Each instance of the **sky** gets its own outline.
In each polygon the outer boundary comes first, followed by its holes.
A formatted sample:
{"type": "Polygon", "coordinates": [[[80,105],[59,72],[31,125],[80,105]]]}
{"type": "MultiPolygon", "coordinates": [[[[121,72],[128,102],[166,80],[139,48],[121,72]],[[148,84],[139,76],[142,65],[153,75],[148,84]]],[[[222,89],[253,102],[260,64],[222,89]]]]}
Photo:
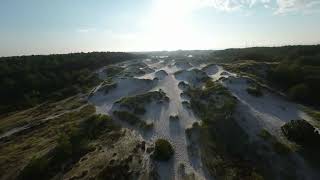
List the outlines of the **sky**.
{"type": "Polygon", "coordinates": [[[217,49],[259,46],[276,46],[302,44],[320,44],[320,0],[0,0],[0,56],[28,55],[99,51],[145,51],[189,49],[217,49]]]}

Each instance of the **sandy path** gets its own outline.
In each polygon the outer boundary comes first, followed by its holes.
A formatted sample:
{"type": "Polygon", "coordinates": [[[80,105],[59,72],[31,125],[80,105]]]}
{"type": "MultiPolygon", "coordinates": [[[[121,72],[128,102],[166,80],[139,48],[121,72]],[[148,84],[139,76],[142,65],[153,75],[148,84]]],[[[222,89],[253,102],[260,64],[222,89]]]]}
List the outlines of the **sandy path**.
{"type": "Polygon", "coordinates": [[[191,110],[184,108],[181,103],[181,99],[180,94],[182,91],[178,88],[178,84],[180,81],[176,80],[173,74],[171,72],[168,76],[161,81],[159,83],[154,90],[161,89],[165,92],[170,99],[170,101],[168,105],[164,107],[160,107],[159,105],[153,105],[148,108],[147,112],[144,117],[148,121],[154,122],[154,130],[149,134],[145,138],[149,140],[154,141],[158,138],[165,138],[171,142],[175,150],[175,155],[172,162],[158,163],[161,176],[161,179],[173,179],[178,177],[179,175],[177,172],[180,163],[183,163],[186,167],[187,170],[193,172],[199,176],[203,174],[201,166],[198,161],[193,161],[189,158],[187,148],[187,142],[185,134],[185,129],[193,124],[192,123],[199,120],[194,116],[191,110]],[[179,120],[173,122],[169,120],[170,115],[179,115],[179,120]]]}
{"type": "Polygon", "coordinates": [[[141,132],[139,131],[145,140],[152,142],[159,138],[163,138],[169,140],[172,144],[175,150],[175,156],[168,162],[156,162],[157,169],[161,179],[169,180],[170,179],[181,179],[178,170],[180,163],[185,164],[187,173],[193,172],[198,179],[204,179],[201,164],[199,159],[189,158],[187,148],[187,141],[185,133],[185,129],[189,126],[191,126],[193,122],[198,121],[191,110],[184,108],[182,104],[181,105],[182,100],[180,96],[181,91],[178,87],[179,81],[173,76],[175,71],[182,70],[181,66],[176,66],[174,60],[167,61],[163,60],[156,62],[148,60],[143,61],[156,72],[148,73],[142,76],[135,77],[132,79],[122,79],[118,80],[118,87],[107,94],[97,91],[95,93],[90,99],[91,102],[96,105],[98,113],[108,113],[109,115],[112,109],[114,102],[125,96],[134,95],[157,90],[162,89],[170,99],[169,103],[166,105],[161,105],[153,103],[146,107],[147,111],[145,115],[141,118],[146,121],[155,123],[152,131],[146,132],[141,132]],[[149,79],[150,80],[156,77],[156,73],[161,70],[164,70],[168,74],[157,81],[156,86],[145,85],[144,83],[139,82],[139,80],[149,79]],[[179,120],[173,122],[169,120],[170,115],[179,115],[179,120]]]}

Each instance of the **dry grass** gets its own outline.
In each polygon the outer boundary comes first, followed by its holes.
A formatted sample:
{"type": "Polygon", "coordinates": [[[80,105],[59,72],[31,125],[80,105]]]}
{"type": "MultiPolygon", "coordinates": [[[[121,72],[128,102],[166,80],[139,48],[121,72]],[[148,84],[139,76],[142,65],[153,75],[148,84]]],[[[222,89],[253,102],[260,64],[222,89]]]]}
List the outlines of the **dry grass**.
{"type": "Polygon", "coordinates": [[[77,125],[79,122],[95,113],[95,107],[86,104],[77,98],[69,98],[59,102],[48,104],[44,104],[37,107],[20,112],[4,118],[0,122],[0,126],[4,131],[14,127],[18,127],[24,124],[29,124],[31,123],[36,124],[32,128],[19,132],[0,140],[0,179],[11,179],[17,176],[22,168],[27,165],[32,158],[42,156],[47,153],[56,146],[56,141],[60,132],[67,128],[77,125]],[[69,111],[62,115],[49,120],[44,123],[37,123],[43,118],[47,117],[63,110],[64,108],[68,110],[73,108],[77,108],[82,105],[86,105],[81,110],[73,112],[69,111]]]}

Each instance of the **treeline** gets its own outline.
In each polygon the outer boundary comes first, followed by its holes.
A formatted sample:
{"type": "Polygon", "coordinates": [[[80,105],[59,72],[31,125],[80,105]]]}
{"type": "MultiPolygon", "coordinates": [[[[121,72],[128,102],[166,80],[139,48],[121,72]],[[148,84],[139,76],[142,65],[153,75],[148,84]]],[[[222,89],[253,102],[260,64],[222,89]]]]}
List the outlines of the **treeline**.
{"type": "Polygon", "coordinates": [[[0,114],[6,113],[23,108],[30,107],[47,100],[57,100],[75,94],[93,86],[98,83],[98,77],[91,72],[102,66],[130,59],[138,58],[143,55],[138,55],[116,52],[95,52],[91,53],[80,53],[56,55],[19,56],[15,57],[4,57],[0,58],[0,114]]]}
{"type": "Polygon", "coordinates": [[[320,105],[320,49],[317,55],[309,56],[302,56],[295,59],[281,61],[279,65],[268,73],[268,79],[278,87],[282,89],[291,99],[303,103],[318,106],[320,105]]]}
{"type": "Polygon", "coordinates": [[[252,60],[264,62],[281,62],[276,67],[270,70],[267,74],[268,81],[274,86],[276,86],[284,92],[293,100],[306,104],[320,106],[320,45],[311,45],[309,46],[295,46],[273,47],[258,47],[239,49],[228,49],[214,52],[211,56],[216,60],[224,62],[232,62],[238,60],[252,60]]]}
{"type": "Polygon", "coordinates": [[[211,58],[217,61],[228,62],[236,61],[237,60],[246,60],[265,61],[276,62],[284,60],[288,60],[306,57],[312,57],[318,55],[320,51],[320,45],[301,45],[299,46],[294,46],[272,47],[256,47],[248,48],[230,49],[214,51],[211,55],[211,58]]]}

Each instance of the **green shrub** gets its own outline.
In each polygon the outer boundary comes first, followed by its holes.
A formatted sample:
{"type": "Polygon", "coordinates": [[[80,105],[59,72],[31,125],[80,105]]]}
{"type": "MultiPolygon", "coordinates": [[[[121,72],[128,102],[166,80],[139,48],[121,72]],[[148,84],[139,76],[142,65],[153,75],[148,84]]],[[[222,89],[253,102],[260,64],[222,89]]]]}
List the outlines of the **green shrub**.
{"type": "Polygon", "coordinates": [[[94,115],[88,119],[84,121],[81,125],[81,130],[84,135],[89,139],[96,139],[99,135],[105,131],[109,131],[118,129],[118,127],[113,123],[111,118],[109,116],[105,115],[100,115],[100,114],[98,115],[94,115]]]}
{"type": "Polygon", "coordinates": [[[165,161],[169,160],[174,153],[173,147],[172,146],[167,140],[163,139],[158,139],[155,143],[154,159],[161,161],[165,161]]]}
{"type": "Polygon", "coordinates": [[[153,128],[154,126],[154,124],[152,123],[141,123],[141,126],[140,127],[145,130],[149,130],[153,128]]]}
{"type": "Polygon", "coordinates": [[[66,163],[69,160],[73,161],[72,162],[76,161],[81,158],[84,154],[88,153],[90,150],[88,143],[89,141],[86,134],[85,135],[81,129],[82,128],[72,128],[71,131],[70,131],[66,133],[62,133],[59,137],[57,141],[58,144],[51,154],[47,154],[50,158],[50,166],[54,168],[53,169],[57,168],[61,168],[65,162],[66,163]]]}
{"type": "Polygon", "coordinates": [[[179,116],[177,115],[170,115],[169,120],[171,121],[175,121],[179,120],[179,116]]]}
{"type": "Polygon", "coordinates": [[[290,99],[300,101],[305,101],[306,99],[309,95],[309,87],[305,84],[299,84],[294,86],[289,89],[289,95],[290,99]]]}
{"type": "Polygon", "coordinates": [[[320,122],[320,111],[315,110],[315,109],[304,107],[303,108],[304,113],[305,112],[315,120],[320,122]]]}
{"type": "Polygon", "coordinates": [[[165,93],[161,90],[157,91],[155,91],[130,97],[125,97],[118,101],[116,102],[122,107],[127,108],[137,114],[143,114],[146,112],[145,108],[144,108],[146,104],[150,103],[153,101],[159,102],[164,101],[168,101],[168,98],[165,93]]]}
{"type": "Polygon", "coordinates": [[[319,133],[315,131],[315,129],[310,123],[305,120],[291,120],[291,121],[282,126],[281,129],[283,133],[288,139],[296,142],[297,143],[307,147],[314,148],[320,148],[320,145],[316,142],[319,142],[320,138],[320,134],[319,133]]]}
{"type": "Polygon", "coordinates": [[[153,123],[147,123],[134,114],[127,111],[114,111],[113,114],[119,119],[139,128],[146,129],[144,130],[151,129],[153,127],[153,123]]]}
{"type": "Polygon", "coordinates": [[[287,146],[287,145],[280,142],[279,141],[276,137],[269,133],[266,129],[262,129],[258,135],[259,136],[267,142],[269,142],[271,145],[274,151],[279,154],[284,155],[282,154],[287,154],[293,151],[287,146]]]}
{"type": "Polygon", "coordinates": [[[273,148],[277,153],[282,154],[287,154],[293,151],[288,147],[288,146],[284,144],[279,142],[280,141],[275,141],[273,142],[272,143],[273,148]]]}
{"type": "Polygon", "coordinates": [[[117,83],[109,83],[111,84],[106,84],[102,86],[104,87],[100,87],[104,90],[105,94],[106,94],[110,92],[112,90],[116,88],[117,88],[118,84],[117,86],[117,83]]]}
{"type": "Polygon", "coordinates": [[[134,114],[127,111],[114,111],[113,114],[118,118],[121,120],[128,122],[131,125],[135,125],[139,124],[140,121],[141,123],[141,119],[134,114]]]}
{"type": "Polygon", "coordinates": [[[21,172],[18,177],[18,179],[25,180],[33,179],[34,180],[40,180],[45,178],[48,170],[49,161],[45,158],[33,158],[29,163],[21,172]]]}
{"type": "Polygon", "coordinates": [[[272,136],[266,129],[262,129],[260,133],[258,134],[262,139],[266,140],[270,140],[272,137],[272,136]]]}
{"type": "Polygon", "coordinates": [[[251,174],[248,178],[248,180],[264,180],[263,176],[262,176],[256,172],[251,172],[251,174]]]}
{"type": "Polygon", "coordinates": [[[211,80],[206,81],[205,86],[207,88],[211,88],[217,85],[216,84],[216,83],[210,79],[211,80]]]}
{"type": "Polygon", "coordinates": [[[192,134],[192,132],[193,132],[198,129],[200,128],[200,124],[198,122],[194,122],[192,125],[192,127],[189,127],[185,129],[186,136],[189,138],[191,138],[192,134]]]}
{"type": "Polygon", "coordinates": [[[296,101],[310,105],[314,105],[318,106],[320,101],[320,96],[318,92],[320,91],[320,76],[319,78],[320,68],[318,58],[319,58],[319,54],[316,56],[308,56],[310,57],[305,56],[294,59],[284,60],[278,65],[274,69],[270,70],[268,74],[268,78],[272,84],[279,88],[284,92],[286,92],[291,99],[296,101]]]}
{"type": "Polygon", "coordinates": [[[258,86],[252,86],[250,87],[249,87],[246,89],[248,94],[252,95],[256,97],[260,97],[264,95],[263,94],[260,87],[258,86]]]}
{"type": "Polygon", "coordinates": [[[124,68],[117,66],[108,66],[107,68],[102,71],[106,74],[106,76],[112,77],[117,75],[123,71],[124,69],[124,68]]]}
{"type": "Polygon", "coordinates": [[[182,105],[187,108],[191,108],[191,106],[189,102],[187,101],[182,101],[182,105]]]}

